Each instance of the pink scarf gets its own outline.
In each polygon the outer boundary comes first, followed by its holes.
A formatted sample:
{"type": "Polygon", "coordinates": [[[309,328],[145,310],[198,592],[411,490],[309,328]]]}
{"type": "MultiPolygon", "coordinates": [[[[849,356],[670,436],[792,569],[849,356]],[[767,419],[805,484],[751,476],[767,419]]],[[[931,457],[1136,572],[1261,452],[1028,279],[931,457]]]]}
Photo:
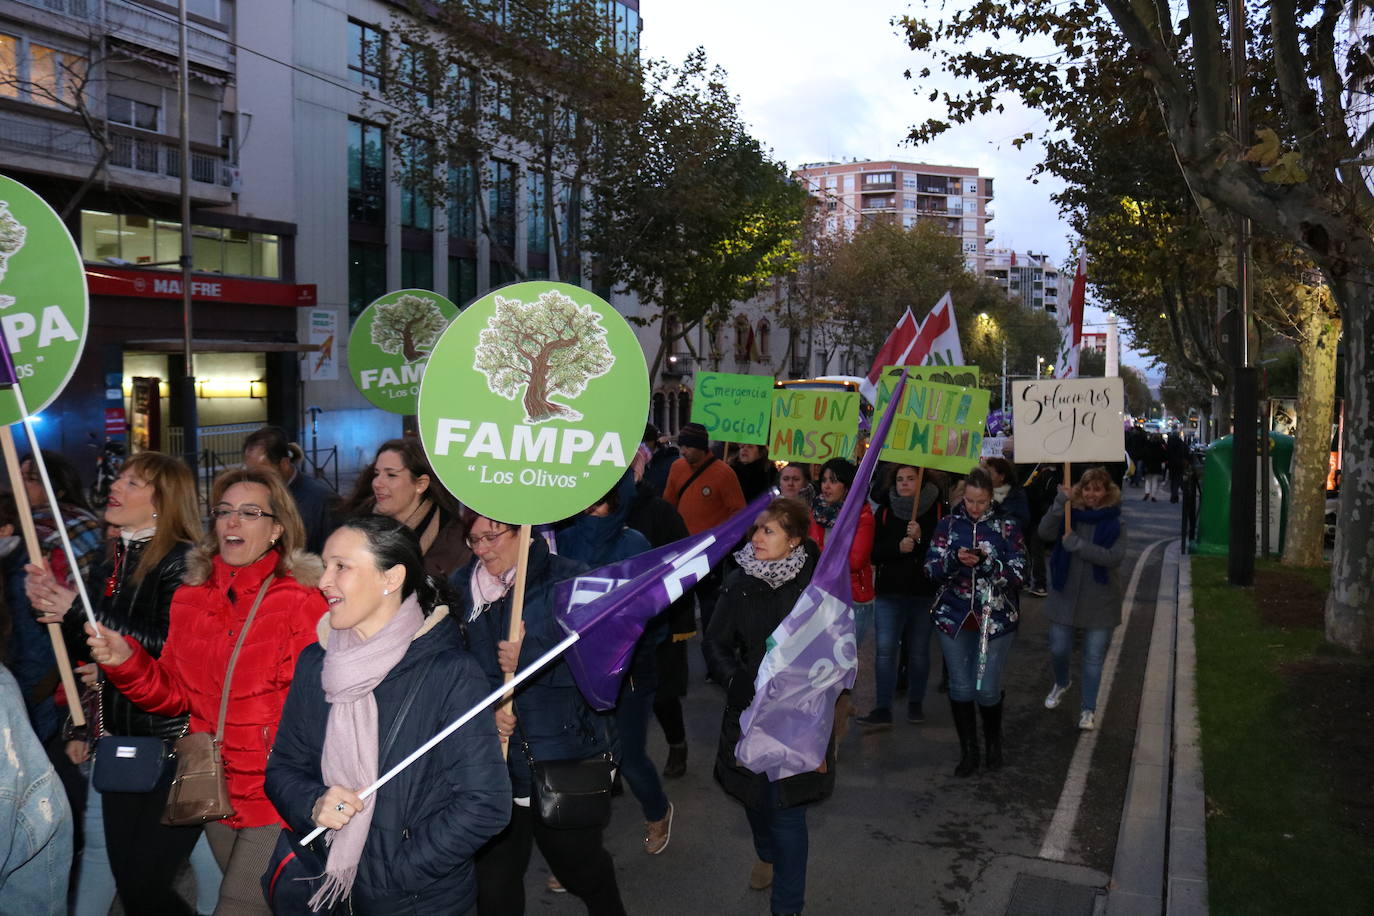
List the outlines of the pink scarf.
{"type": "MultiPolygon", "coordinates": [[[[356,792],[374,782],[379,774],[379,741],[378,710],[373,691],[403,657],[425,620],[414,594],[404,601],[395,616],[378,632],[365,641],[352,629],[331,631],[321,676],[322,686],[330,708],[321,761],[321,774],[325,785],[350,787],[356,792]]],[[[325,880],[310,901],[312,910],[333,906],[350,894],[373,815],[375,795],[366,800],[364,807],[342,829],[326,834],[329,847],[325,880]]]]}

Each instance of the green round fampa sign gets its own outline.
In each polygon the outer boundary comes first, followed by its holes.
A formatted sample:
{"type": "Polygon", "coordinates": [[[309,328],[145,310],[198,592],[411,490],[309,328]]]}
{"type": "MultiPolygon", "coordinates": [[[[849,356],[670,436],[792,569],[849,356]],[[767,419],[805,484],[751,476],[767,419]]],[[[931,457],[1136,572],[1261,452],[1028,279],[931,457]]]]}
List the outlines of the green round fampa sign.
{"type": "Polygon", "coordinates": [[[605,301],[578,286],[548,280],[508,285],[477,300],[452,322],[435,345],[421,385],[419,409],[420,436],[439,479],[464,503],[485,516],[514,524],[546,523],[573,515],[599,500],[626,471],[642,436],[648,403],[648,377],[642,350],[627,322],[605,301]]]}
{"type": "Polygon", "coordinates": [[[350,375],[359,390],[373,405],[390,412],[406,415],[416,414],[420,382],[436,341],[459,311],[446,297],[428,290],[402,289],[382,295],[362,312],[350,333],[347,357],[350,375]]]}
{"type": "MultiPolygon", "coordinates": [[[[50,404],[65,387],[83,351],[88,325],[88,299],[82,258],[65,225],[47,203],[24,185],[0,175],[0,323],[28,409],[34,415],[50,404]]],[[[0,390],[0,423],[8,425],[22,420],[13,391],[0,390]]]]}

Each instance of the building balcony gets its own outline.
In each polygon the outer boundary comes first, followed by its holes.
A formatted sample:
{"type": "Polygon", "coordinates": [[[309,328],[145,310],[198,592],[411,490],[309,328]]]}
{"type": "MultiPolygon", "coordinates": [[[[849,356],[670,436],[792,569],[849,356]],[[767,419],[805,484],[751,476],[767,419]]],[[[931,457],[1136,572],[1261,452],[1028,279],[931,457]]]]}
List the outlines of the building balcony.
{"type": "Polygon", "coordinates": [[[874,192],[884,192],[896,190],[897,184],[895,180],[888,180],[884,181],[861,181],[861,189],[863,193],[874,192]]]}
{"type": "Polygon", "coordinates": [[[661,371],[665,377],[679,377],[692,374],[696,367],[696,358],[690,354],[680,353],[672,353],[665,359],[661,371]]]}
{"type": "MultiPolygon", "coordinates": [[[[96,140],[75,122],[62,117],[51,117],[10,110],[0,110],[0,156],[11,168],[83,181],[99,158],[100,150],[96,140]]],[[[180,153],[177,143],[154,135],[111,132],[112,149],[106,166],[117,185],[175,196],[179,193],[180,153]]],[[[229,203],[238,188],[238,170],[230,166],[224,154],[192,149],[191,157],[192,198],[204,204],[219,205],[229,203]]]]}
{"type": "MultiPolygon", "coordinates": [[[[176,16],[155,12],[128,0],[104,0],[107,35],[111,37],[158,51],[175,59],[178,54],[179,25],[176,16]]],[[[221,37],[210,31],[211,27],[195,22],[189,24],[187,32],[187,54],[191,61],[230,74],[234,72],[234,49],[227,36],[221,37]]],[[[77,3],[80,0],[52,0],[56,2],[77,3]]],[[[93,7],[98,0],[84,0],[93,7]]]]}

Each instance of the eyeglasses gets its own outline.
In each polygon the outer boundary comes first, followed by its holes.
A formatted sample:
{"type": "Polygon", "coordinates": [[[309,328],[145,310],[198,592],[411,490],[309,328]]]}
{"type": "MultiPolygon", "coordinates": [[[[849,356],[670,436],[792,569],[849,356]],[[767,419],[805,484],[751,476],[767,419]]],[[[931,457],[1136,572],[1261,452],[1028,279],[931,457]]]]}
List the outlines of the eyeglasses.
{"type": "Polygon", "coordinates": [[[252,505],[246,505],[238,508],[217,507],[211,510],[212,517],[216,520],[223,520],[233,515],[237,515],[242,520],[256,520],[264,517],[271,518],[277,518],[274,514],[266,511],[260,507],[252,505]]]}
{"type": "Polygon", "coordinates": [[[488,546],[512,529],[504,529],[500,531],[474,537],[470,536],[464,539],[468,547],[475,550],[480,546],[488,546]]]}

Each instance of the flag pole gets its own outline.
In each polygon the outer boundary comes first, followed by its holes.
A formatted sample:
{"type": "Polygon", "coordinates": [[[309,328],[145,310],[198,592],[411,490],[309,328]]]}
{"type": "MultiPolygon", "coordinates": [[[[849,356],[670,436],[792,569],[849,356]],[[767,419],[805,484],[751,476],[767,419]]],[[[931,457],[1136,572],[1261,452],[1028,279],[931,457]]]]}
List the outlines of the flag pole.
{"type": "MultiPolygon", "coordinates": [[[[524,669],[512,676],[507,674],[508,681],[492,691],[477,704],[424,743],[371,784],[358,793],[360,799],[365,800],[449,736],[487,708],[500,700],[555,659],[568,648],[580,639],[580,633],[574,631],[524,669]]],[[[327,829],[321,825],[299,841],[301,846],[307,846],[327,829]]]]}
{"type": "MultiPolygon", "coordinates": [[[[1071,511],[1072,507],[1070,499],[1066,498],[1064,520],[1064,534],[1068,534],[1072,532],[1071,523],[1071,511]]],[[[1064,462],[1063,467],[1063,482],[1065,486],[1071,486],[1071,462],[1064,462]]]]}
{"type": "MultiPolygon", "coordinates": [[[[13,434],[8,424],[0,427],[0,450],[2,450],[30,563],[36,566],[47,568],[32,516],[32,511],[21,474],[13,434]]],[[[68,698],[68,707],[73,725],[85,726],[85,718],[69,655],[58,623],[48,623],[46,627],[50,638],[62,685],[68,698]]],[[[79,568],[72,565],[74,576],[80,580],[79,568]]]]}
{"type": "MultiPolygon", "coordinates": [[[[532,525],[523,523],[519,528],[518,539],[518,555],[515,578],[512,589],[511,613],[507,637],[508,641],[515,642],[520,641],[523,622],[523,608],[528,568],[528,554],[532,537],[532,525]]],[[[514,692],[512,688],[507,690],[501,709],[509,713],[512,707],[514,692]]],[[[515,675],[512,671],[504,674],[505,684],[510,685],[515,675]]],[[[503,757],[508,757],[509,749],[509,741],[502,744],[503,757]]]]}

